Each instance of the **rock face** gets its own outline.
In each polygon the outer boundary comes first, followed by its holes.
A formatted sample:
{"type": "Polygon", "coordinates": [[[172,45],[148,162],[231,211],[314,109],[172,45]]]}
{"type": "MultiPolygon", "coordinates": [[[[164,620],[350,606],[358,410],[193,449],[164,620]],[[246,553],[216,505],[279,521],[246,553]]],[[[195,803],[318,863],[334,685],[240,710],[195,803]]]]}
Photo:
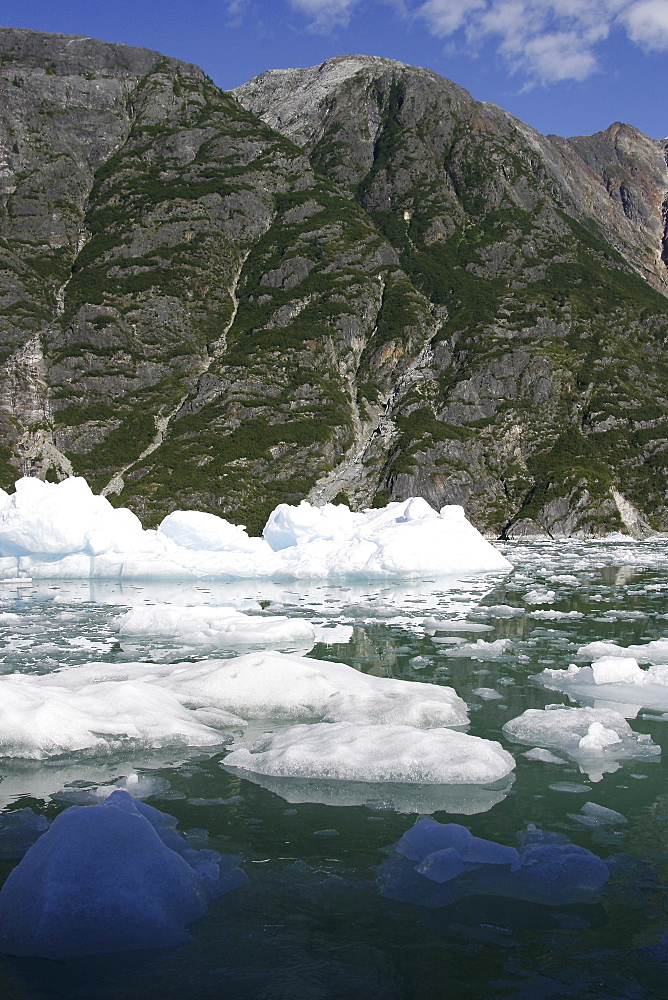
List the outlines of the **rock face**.
{"type": "Polygon", "coordinates": [[[462,503],[479,529],[512,535],[596,535],[620,528],[638,534],[667,529],[668,337],[668,146],[619,123],[594,137],[548,138],[428,70],[367,56],[339,57],[311,69],[269,71],[230,94],[221,93],[199,69],[149,51],[73,37],[0,29],[0,429],[0,485],[8,487],[19,472],[57,478],[76,472],[153,523],[170,510],[187,507],[217,512],[258,530],[277,501],[347,499],[355,508],[420,494],[433,504],[462,503]]]}

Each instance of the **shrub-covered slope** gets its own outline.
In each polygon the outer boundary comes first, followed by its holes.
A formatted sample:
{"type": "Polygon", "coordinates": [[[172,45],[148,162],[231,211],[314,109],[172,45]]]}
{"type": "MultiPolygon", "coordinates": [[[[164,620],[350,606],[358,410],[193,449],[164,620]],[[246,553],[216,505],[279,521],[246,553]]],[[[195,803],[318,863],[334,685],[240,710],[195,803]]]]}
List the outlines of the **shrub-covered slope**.
{"type": "Polygon", "coordinates": [[[665,147],[622,125],[584,139],[543,138],[494,106],[477,104],[466,92],[430,72],[371,57],[343,57],[311,70],[269,72],[230,95],[220,92],[200,70],[152,52],[83,39],[2,28],[0,35],[0,433],[0,485],[8,487],[19,470],[56,479],[75,471],[152,522],[182,506],[214,511],[259,529],[278,500],[345,498],[359,507],[420,493],[435,505],[461,501],[478,526],[490,532],[600,533],[627,524],[668,528],[665,480],[668,368],[664,204],[668,190],[665,147]]]}

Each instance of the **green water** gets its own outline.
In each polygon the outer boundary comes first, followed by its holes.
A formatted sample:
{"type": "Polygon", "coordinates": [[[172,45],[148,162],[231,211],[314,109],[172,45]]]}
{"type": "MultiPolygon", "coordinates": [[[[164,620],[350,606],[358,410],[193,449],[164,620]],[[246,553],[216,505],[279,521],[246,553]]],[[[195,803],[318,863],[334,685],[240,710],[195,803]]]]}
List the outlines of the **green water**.
{"type": "MultiPolygon", "coordinates": [[[[591,776],[571,759],[551,764],[525,757],[528,747],[506,741],[501,726],[526,710],[570,701],[531,678],[545,667],[589,662],[575,653],[583,643],[604,639],[626,646],[668,636],[668,562],[663,543],[562,543],[506,546],[516,570],[506,578],[388,587],[367,586],[194,588],[201,603],[264,601],[264,613],[296,614],[354,628],[349,642],[314,647],[310,656],[344,662],[372,674],[453,686],[470,707],[471,734],[500,741],[517,759],[514,782],[484,811],[467,814],[435,811],[436,820],[463,823],[476,835],[514,846],[527,824],[563,834],[605,860],[614,856],[611,878],[597,903],[553,907],[495,896],[473,896],[438,909],[386,899],[378,890],[377,871],[417,815],[397,811],[380,785],[360,806],[300,801],[287,782],[280,795],[220,768],[225,752],[130,752],[113,760],[60,759],[44,763],[2,761],[0,791],[5,812],[27,805],[51,818],[66,805],[55,793],[66,786],[83,789],[109,783],[132,770],[153,780],[154,794],[146,800],[176,817],[194,845],[244,854],[248,886],[214,904],[207,918],[193,928],[193,942],[177,950],[108,957],[69,963],[0,959],[0,997],[129,1000],[144,998],[383,998],[633,998],[668,997],[668,958],[652,947],[668,929],[666,882],[668,871],[668,789],[664,760],[622,760],[617,770],[591,776]],[[512,641],[489,660],[445,653],[457,647],[447,639],[512,641]],[[616,810],[628,821],[590,828],[581,809],[587,801],[616,810]],[[446,619],[493,626],[489,631],[468,633],[447,629],[446,619]],[[554,592],[548,603],[526,603],[526,595],[533,590],[554,592]],[[534,617],[535,611],[578,612],[582,617],[534,617]],[[433,614],[442,624],[428,635],[421,622],[433,614]]],[[[19,614],[21,621],[6,625],[3,670],[47,671],[62,663],[86,662],[97,654],[109,661],[171,654],[165,639],[127,649],[115,641],[112,618],[140,595],[175,601],[184,589],[45,584],[1,597],[0,611],[19,614]],[[70,645],[70,639],[87,639],[88,646],[70,645]]],[[[629,723],[668,751],[668,724],[662,713],[642,710],[629,723]]],[[[174,647],[174,658],[199,655],[174,647]]]]}

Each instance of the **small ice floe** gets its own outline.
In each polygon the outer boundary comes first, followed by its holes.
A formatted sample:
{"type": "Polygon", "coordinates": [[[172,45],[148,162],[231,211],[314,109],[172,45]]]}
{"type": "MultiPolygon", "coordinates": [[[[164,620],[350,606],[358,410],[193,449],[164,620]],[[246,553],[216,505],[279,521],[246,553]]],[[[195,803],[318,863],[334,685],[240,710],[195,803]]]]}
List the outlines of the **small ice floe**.
{"type": "Polygon", "coordinates": [[[663,638],[643,644],[631,645],[625,648],[613,642],[601,641],[594,641],[578,648],[577,655],[593,660],[610,657],[623,657],[635,659],[640,664],[661,664],[668,663],[668,639],[663,638]]]}
{"type": "Polygon", "coordinates": [[[480,687],[473,689],[471,693],[475,696],[480,698],[485,701],[503,700],[503,695],[493,688],[480,687]]]}
{"type": "Polygon", "coordinates": [[[428,633],[443,632],[456,632],[469,633],[484,632],[493,630],[493,626],[486,625],[482,623],[471,622],[460,620],[445,620],[428,617],[423,620],[422,624],[424,628],[428,633]]]}
{"type": "Polygon", "coordinates": [[[466,657],[477,660],[493,660],[503,656],[513,645],[512,639],[500,639],[490,642],[480,639],[473,643],[458,645],[452,649],[446,649],[442,651],[444,656],[455,657],[466,657]]]}
{"type": "Polygon", "coordinates": [[[569,813],[569,818],[586,827],[595,828],[609,826],[625,825],[629,822],[624,815],[612,809],[588,801],[582,807],[580,813],[569,813]]]}
{"type": "Polygon", "coordinates": [[[539,747],[535,747],[525,752],[521,755],[530,760],[561,765],[565,764],[565,760],[557,756],[547,749],[539,747]]]}
{"type": "Polygon", "coordinates": [[[609,877],[609,870],[604,862],[590,851],[572,844],[564,835],[545,833],[530,825],[520,837],[519,849],[473,836],[466,827],[455,824],[441,824],[432,819],[422,819],[400,839],[395,848],[399,857],[389,859],[381,865],[378,881],[381,894],[394,900],[430,907],[444,907],[468,896],[500,896],[553,907],[599,903],[602,890],[609,877]]]}
{"type": "Polygon", "coordinates": [[[189,941],[188,924],[205,916],[211,901],[243,885],[247,879],[238,867],[240,856],[222,856],[213,850],[195,850],[175,831],[176,819],[133,799],[119,789],[97,806],[68,808],[56,818],[10,874],[0,893],[0,951],[13,955],[63,961],[85,955],[170,947],[189,941]]]}
{"type": "Polygon", "coordinates": [[[576,611],[565,612],[554,610],[537,610],[529,613],[530,618],[538,620],[553,620],[576,619],[584,617],[583,613],[576,611]]]}
{"type": "Polygon", "coordinates": [[[544,710],[528,709],[520,716],[503,725],[503,733],[510,739],[520,743],[555,749],[578,761],[583,769],[597,774],[606,769],[600,766],[607,760],[615,761],[628,758],[655,759],[660,755],[660,747],[656,746],[649,735],[635,733],[621,714],[612,710],[550,706],[544,710]]]}
{"type": "Polygon", "coordinates": [[[533,589],[525,593],[523,597],[524,602],[528,604],[548,604],[553,603],[556,598],[556,594],[555,591],[544,589],[533,589]]]}
{"type": "MultiPolygon", "coordinates": [[[[310,650],[316,642],[316,629],[305,619],[271,615],[267,616],[245,614],[232,607],[201,606],[181,606],[174,604],[161,604],[135,607],[114,619],[112,624],[121,639],[158,636],[167,637],[185,644],[202,645],[211,648],[218,646],[232,647],[264,646],[287,651],[310,650]]],[[[332,642],[341,641],[340,634],[333,630],[330,634],[332,642]]],[[[325,641],[326,629],[318,629],[318,641],[325,641]]],[[[343,641],[348,641],[353,630],[347,626],[343,641]]]]}
{"type": "Polygon", "coordinates": [[[546,688],[566,692],[571,698],[586,702],[592,701],[619,704],[619,710],[629,717],[634,718],[640,705],[663,713],[668,711],[668,664],[654,664],[643,670],[635,658],[629,656],[605,655],[594,661],[590,667],[582,667],[572,664],[566,669],[546,669],[536,676],[546,688]]]}
{"type": "Polygon", "coordinates": [[[300,725],[278,730],[231,751],[223,761],[222,765],[236,771],[277,777],[319,779],[328,781],[416,783],[421,784],[491,784],[508,776],[515,766],[514,758],[497,743],[445,728],[419,729],[409,726],[391,725],[360,725],[342,722],[300,725]]]}

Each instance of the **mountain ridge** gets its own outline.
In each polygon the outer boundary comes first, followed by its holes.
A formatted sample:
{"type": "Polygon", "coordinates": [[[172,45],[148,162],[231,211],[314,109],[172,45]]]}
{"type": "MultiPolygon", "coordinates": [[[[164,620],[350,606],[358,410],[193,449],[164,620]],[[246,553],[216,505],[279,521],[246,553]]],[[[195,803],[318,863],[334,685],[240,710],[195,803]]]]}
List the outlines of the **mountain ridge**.
{"type": "Polygon", "coordinates": [[[0,29],[0,229],[3,275],[0,291],[0,367],[1,486],[18,471],[58,478],[75,472],[152,523],[175,507],[195,507],[246,521],[256,532],[278,500],[347,500],[356,508],[416,494],[435,504],[462,502],[474,522],[489,534],[596,535],[623,527],[637,534],[668,529],[666,492],[668,285],[668,144],[617,123],[591,137],[544,137],[494,105],[477,103],[464,89],[430,71],[377,57],[341,56],[313,68],[268,71],[225,95],[198,68],[152,52],[83,38],[0,29]]]}

